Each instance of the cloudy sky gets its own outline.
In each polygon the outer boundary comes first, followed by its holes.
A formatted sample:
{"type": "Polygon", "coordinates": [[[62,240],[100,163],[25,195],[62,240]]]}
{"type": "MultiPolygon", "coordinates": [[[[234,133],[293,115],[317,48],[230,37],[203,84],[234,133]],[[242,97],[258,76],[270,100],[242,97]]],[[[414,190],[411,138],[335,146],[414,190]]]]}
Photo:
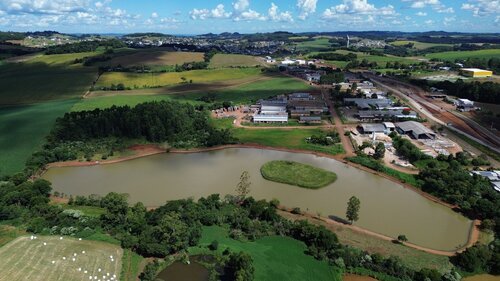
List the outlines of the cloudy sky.
{"type": "Polygon", "coordinates": [[[71,33],[119,33],[152,31],[173,34],[192,34],[230,32],[250,33],[283,30],[295,32],[315,31],[368,30],[426,31],[435,30],[473,32],[500,32],[500,0],[272,0],[98,0],[0,0],[0,30],[24,31],[49,30],[71,33]]]}

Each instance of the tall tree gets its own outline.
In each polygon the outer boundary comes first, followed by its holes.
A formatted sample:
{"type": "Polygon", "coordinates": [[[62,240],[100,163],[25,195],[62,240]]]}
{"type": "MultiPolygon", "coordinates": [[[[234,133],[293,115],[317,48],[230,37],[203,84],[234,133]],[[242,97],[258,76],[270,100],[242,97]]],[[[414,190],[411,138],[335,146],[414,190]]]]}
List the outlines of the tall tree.
{"type": "Polygon", "coordinates": [[[384,143],[380,142],[379,142],[375,148],[375,152],[373,156],[376,159],[382,159],[384,157],[385,153],[385,147],[384,143]]]}
{"type": "Polygon", "coordinates": [[[351,224],[359,219],[360,201],[356,196],[353,196],[349,199],[346,214],[346,216],[351,223],[351,224]]]}
{"type": "Polygon", "coordinates": [[[250,188],[251,184],[250,180],[250,176],[248,172],[249,171],[243,171],[240,177],[240,180],[238,184],[237,185],[236,191],[240,201],[243,201],[245,198],[250,192],[250,188]]]}

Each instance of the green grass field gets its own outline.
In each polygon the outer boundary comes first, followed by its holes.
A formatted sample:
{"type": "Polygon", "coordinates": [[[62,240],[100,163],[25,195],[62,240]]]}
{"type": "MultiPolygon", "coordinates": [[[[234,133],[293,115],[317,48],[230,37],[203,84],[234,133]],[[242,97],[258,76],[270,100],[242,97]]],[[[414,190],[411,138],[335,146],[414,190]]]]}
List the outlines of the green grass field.
{"type": "Polygon", "coordinates": [[[233,130],[235,137],[237,137],[240,143],[249,144],[258,144],[273,147],[279,147],[293,149],[307,150],[330,154],[334,155],[344,153],[344,150],[341,144],[337,144],[329,146],[324,146],[308,143],[305,139],[315,134],[317,135],[321,133],[321,129],[269,129],[255,130],[238,128],[233,130]]]}
{"type": "Polygon", "coordinates": [[[357,55],[357,60],[361,61],[361,60],[365,59],[369,61],[370,62],[375,62],[381,66],[385,66],[385,63],[389,62],[393,62],[408,63],[406,64],[413,63],[418,63],[419,61],[415,59],[410,58],[406,58],[388,55],[383,56],[371,55],[367,53],[358,52],[354,52],[343,50],[339,50],[335,52],[343,54],[353,53],[357,55]]]}
{"type": "Polygon", "coordinates": [[[26,234],[26,232],[25,231],[10,225],[0,225],[0,247],[21,236],[26,234]]]}
{"type": "Polygon", "coordinates": [[[390,44],[394,46],[401,46],[406,45],[413,42],[415,50],[416,49],[421,50],[433,47],[442,46],[448,46],[450,47],[454,45],[450,44],[445,44],[433,43],[429,43],[414,41],[402,40],[400,41],[395,41],[391,43],[390,44]]]}
{"type": "Polygon", "coordinates": [[[0,248],[0,281],[33,280],[33,281],[56,280],[66,281],[79,280],[89,280],[89,276],[98,276],[99,279],[104,280],[103,276],[111,276],[115,275],[118,280],[121,270],[121,260],[123,253],[122,249],[118,246],[106,243],[86,240],[78,241],[77,239],[66,237],[62,240],[54,236],[40,236],[36,239],[32,240],[27,236],[22,236],[0,248]],[[109,257],[113,255],[113,260],[109,257]]]}
{"type": "Polygon", "coordinates": [[[319,38],[314,40],[301,42],[296,43],[296,50],[298,51],[307,53],[312,52],[330,51],[332,50],[331,45],[328,38],[319,38]]]}
{"type": "Polygon", "coordinates": [[[299,80],[283,76],[277,76],[266,79],[249,83],[244,83],[240,86],[210,91],[197,90],[193,92],[184,93],[162,94],[148,94],[146,89],[144,95],[117,95],[111,96],[93,97],[80,100],[72,109],[73,111],[90,110],[97,108],[106,108],[115,105],[121,106],[126,105],[133,106],[143,102],[165,100],[176,100],[181,102],[198,103],[202,103],[198,99],[204,96],[208,93],[212,93],[216,101],[231,101],[235,103],[248,103],[259,99],[286,93],[298,91],[307,91],[312,89],[309,85],[299,80]]]}
{"type": "Polygon", "coordinates": [[[4,107],[0,108],[0,175],[10,174],[21,171],[23,169],[25,162],[32,153],[41,147],[46,136],[51,130],[56,118],[62,116],[65,112],[69,111],[77,100],[71,100],[47,102],[31,105],[4,107]]]}
{"type": "Polygon", "coordinates": [[[335,173],[319,168],[313,166],[291,161],[280,161],[276,160],[265,163],[260,170],[263,177],[268,180],[311,189],[317,189],[329,185],[337,179],[337,175],[335,173]]]}
{"type": "Polygon", "coordinates": [[[216,54],[211,60],[209,66],[211,68],[217,68],[236,67],[240,66],[245,67],[251,67],[264,64],[260,61],[259,61],[257,57],[247,55],[231,54],[216,54]]]}
{"type": "Polygon", "coordinates": [[[305,255],[306,248],[305,244],[296,240],[287,237],[271,236],[262,238],[252,242],[242,242],[232,239],[227,236],[227,230],[220,227],[204,227],[202,237],[200,241],[201,247],[196,247],[190,248],[189,253],[194,254],[207,253],[208,249],[206,248],[212,241],[217,240],[219,243],[218,251],[221,252],[228,248],[235,252],[243,251],[251,255],[255,269],[254,281],[271,281],[280,280],[295,281],[293,280],[302,281],[310,280],[319,281],[324,280],[332,281],[341,280],[341,274],[339,270],[329,265],[325,262],[316,260],[311,256],[305,255]]]}
{"type": "Polygon", "coordinates": [[[142,272],[145,259],[141,256],[137,254],[129,249],[124,249],[123,253],[122,262],[122,268],[120,276],[120,281],[136,281],[141,272],[142,272]]]}
{"type": "Polygon", "coordinates": [[[444,60],[454,61],[457,60],[464,60],[468,58],[487,59],[496,57],[496,58],[500,57],[500,49],[486,49],[488,50],[466,51],[461,51],[445,52],[428,54],[424,57],[432,59],[433,58],[444,60]]]}
{"type": "Polygon", "coordinates": [[[74,59],[97,54],[97,53],[85,53],[54,55],[49,56],[45,55],[37,56],[25,62],[15,63],[11,63],[0,65],[0,87],[2,90],[0,93],[0,105],[5,105],[26,104],[51,100],[73,98],[82,96],[96,77],[97,73],[97,67],[85,67],[80,64],[72,64],[74,59]]]}
{"type": "Polygon", "coordinates": [[[114,84],[122,83],[127,87],[139,87],[139,88],[164,86],[176,84],[193,81],[193,83],[197,83],[214,82],[227,80],[247,78],[251,76],[255,76],[260,74],[260,69],[254,68],[246,68],[242,69],[226,69],[204,70],[195,70],[183,72],[153,73],[137,73],[115,72],[108,72],[102,75],[96,84],[96,88],[104,87],[108,87],[114,84]]]}

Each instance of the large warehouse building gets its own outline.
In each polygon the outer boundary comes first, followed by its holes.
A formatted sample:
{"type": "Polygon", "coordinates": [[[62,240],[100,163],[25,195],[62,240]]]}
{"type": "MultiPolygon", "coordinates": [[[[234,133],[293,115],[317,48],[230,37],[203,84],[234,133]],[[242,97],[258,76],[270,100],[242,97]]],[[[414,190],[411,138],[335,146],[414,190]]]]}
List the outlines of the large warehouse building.
{"type": "Polygon", "coordinates": [[[464,68],[460,71],[463,76],[476,78],[487,77],[491,77],[493,74],[493,72],[491,71],[474,68],[464,68]]]}

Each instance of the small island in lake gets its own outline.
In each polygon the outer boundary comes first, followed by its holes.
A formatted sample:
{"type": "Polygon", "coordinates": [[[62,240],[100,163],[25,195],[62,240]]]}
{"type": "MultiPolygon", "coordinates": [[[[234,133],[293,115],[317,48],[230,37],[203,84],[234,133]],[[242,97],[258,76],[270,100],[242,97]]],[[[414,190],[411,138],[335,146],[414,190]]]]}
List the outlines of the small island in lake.
{"type": "Polygon", "coordinates": [[[260,170],[263,177],[267,180],[288,184],[310,189],[318,189],[326,186],[332,183],[337,179],[337,175],[335,173],[309,165],[291,161],[281,161],[271,161],[264,164],[260,170]]]}

